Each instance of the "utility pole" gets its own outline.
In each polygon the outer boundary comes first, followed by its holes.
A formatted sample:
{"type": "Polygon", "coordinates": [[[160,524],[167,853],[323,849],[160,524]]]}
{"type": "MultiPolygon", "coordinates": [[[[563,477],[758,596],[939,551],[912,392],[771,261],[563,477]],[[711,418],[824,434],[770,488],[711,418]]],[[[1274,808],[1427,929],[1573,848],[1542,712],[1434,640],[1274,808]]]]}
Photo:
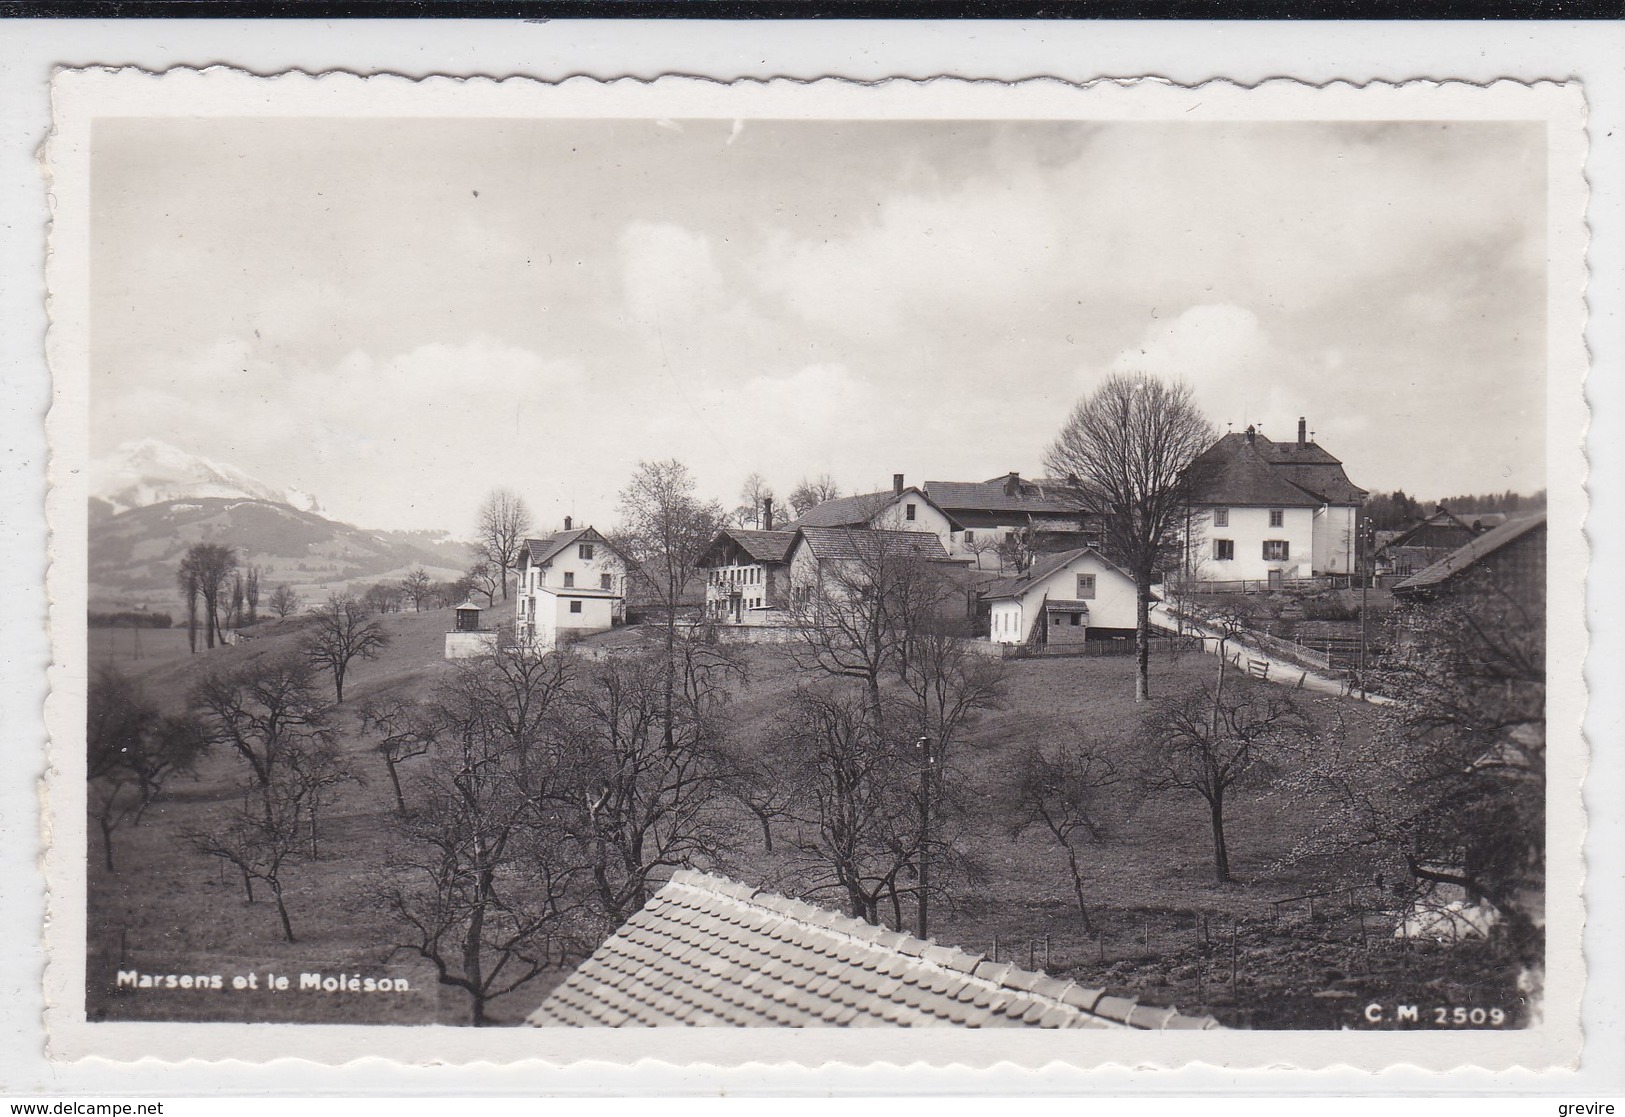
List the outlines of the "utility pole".
{"type": "Polygon", "coordinates": [[[1361,583],[1360,634],[1358,669],[1362,702],[1367,699],[1366,672],[1368,618],[1368,594],[1370,575],[1371,544],[1374,540],[1371,521],[1368,517],[1360,527],[1358,543],[1358,554],[1361,583]]]}
{"type": "Polygon", "coordinates": [[[933,742],[929,736],[922,736],[915,742],[920,758],[919,774],[920,780],[919,797],[920,811],[919,892],[918,905],[917,938],[928,939],[928,910],[930,886],[929,861],[930,845],[931,799],[933,792],[935,756],[932,748],[933,742]]]}

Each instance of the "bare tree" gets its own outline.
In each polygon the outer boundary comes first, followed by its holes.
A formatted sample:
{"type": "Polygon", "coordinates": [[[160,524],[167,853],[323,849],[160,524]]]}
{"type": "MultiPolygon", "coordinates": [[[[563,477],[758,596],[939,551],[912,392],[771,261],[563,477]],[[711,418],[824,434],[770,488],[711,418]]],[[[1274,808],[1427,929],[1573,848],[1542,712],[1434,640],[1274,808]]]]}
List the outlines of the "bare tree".
{"type": "Polygon", "coordinates": [[[500,584],[503,600],[508,600],[508,573],[516,568],[520,550],[533,522],[531,513],[521,497],[509,490],[500,488],[492,491],[479,508],[476,546],[477,554],[494,568],[500,584]]]}
{"type": "MultiPolygon", "coordinates": [[[[919,759],[907,734],[887,730],[885,721],[876,722],[864,692],[829,687],[799,691],[771,745],[780,780],[790,785],[791,847],[804,876],[806,893],[834,892],[842,897],[854,917],[881,924],[883,907],[889,907],[894,928],[903,926],[902,899],[918,880],[922,839],[919,759]]],[[[949,852],[940,830],[937,840],[943,854],[949,852]]]]}
{"type": "Polygon", "coordinates": [[[1386,654],[1372,676],[1377,689],[1399,698],[1368,725],[1339,721],[1311,763],[1293,777],[1291,788],[1328,808],[1323,826],[1295,854],[1328,862],[1347,877],[1375,878],[1403,895],[1419,899],[1440,886],[1459,886],[1470,901],[1490,904],[1500,916],[1508,942],[1522,965],[1542,965],[1546,812],[1546,623],[1543,587],[1521,586],[1486,569],[1466,576],[1455,594],[1395,610],[1386,654]]]}
{"type": "Polygon", "coordinates": [[[484,558],[477,560],[466,573],[463,580],[467,585],[470,600],[476,594],[484,597],[488,608],[494,605],[499,585],[499,573],[496,567],[484,558]]]}
{"type": "Polygon", "coordinates": [[[1208,808],[1213,844],[1215,876],[1222,883],[1232,880],[1224,826],[1227,794],[1239,785],[1276,773],[1281,761],[1310,741],[1313,729],[1304,711],[1278,688],[1237,678],[1225,691],[1202,686],[1182,697],[1159,700],[1145,718],[1144,730],[1152,750],[1147,783],[1153,790],[1192,792],[1202,797],[1208,808]]]}
{"type": "Polygon", "coordinates": [[[1000,540],[991,534],[984,532],[965,543],[965,547],[974,557],[978,572],[982,569],[982,556],[992,552],[1000,562],[1000,570],[1003,571],[1003,561],[999,554],[1000,540]]]}
{"type": "Polygon", "coordinates": [[[319,812],[331,790],[345,783],[362,783],[362,778],[350,765],[347,759],[330,740],[315,740],[287,753],[287,770],[290,787],[297,802],[303,807],[309,846],[309,857],[313,860],[319,859],[319,812]]]}
{"type": "Polygon", "coordinates": [[[242,574],[240,570],[233,570],[231,578],[230,609],[228,618],[227,627],[236,628],[242,626],[246,596],[242,574]]]}
{"type": "Polygon", "coordinates": [[[435,721],[422,708],[396,697],[364,700],[360,710],[360,727],[363,734],[373,739],[375,749],[384,761],[400,816],[405,817],[408,811],[400,777],[400,766],[409,760],[426,755],[438,732],[435,721]]]}
{"type": "Polygon", "coordinates": [[[269,608],[281,619],[297,612],[300,608],[302,603],[298,593],[286,584],[281,584],[276,587],[268,601],[269,608]]]}
{"type": "Polygon", "coordinates": [[[234,671],[213,674],[201,682],[191,695],[190,704],[204,738],[211,745],[228,746],[249,765],[267,818],[273,814],[274,783],[289,751],[330,741],[332,730],[326,709],[319,698],[312,668],[302,656],[291,654],[254,661],[234,671]]]}
{"type": "Polygon", "coordinates": [[[658,609],[664,627],[666,672],[664,706],[668,727],[662,734],[666,747],[673,746],[672,719],[677,666],[679,618],[685,595],[696,578],[705,551],[727,521],[721,506],[714,501],[700,501],[695,495],[695,484],[686,466],[675,460],[641,461],[630,483],[620,494],[621,525],[612,544],[629,564],[628,576],[636,591],[658,609]]]}
{"type": "Polygon", "coordinates": [[[236,570],[237,559],[233,549],[219,544],[201,543],[190,546],[182,560],[180,578],[182,586],[187,589],[194,584],[204,603],[205,635],[206,648],[213,649],[217,636],[224,637],[221,625],[221,596],[236,570]]]}
{"type": "Polygon", "coordinates": [[[359,600],[365,610],[370,613],[384,614],[401,611],[401,604],[404,594],[403,588],[400,584],[386,581],[381,581],[368,587],[359,600]]]}
{"type": "Polygon", "coordinates": [[[763,521],[763,512],[765,503],[773,498],[773,492],[760,473],[752,471],[746,478],[741,487],[740,494],[740,503],[733,511],[733,521],[739,528],[760,528],[763,521]]]}
{"type": "Polygon", "coordinates": [[[1016,771],[1013,839],[1031,827],[1041,825],[1065,850],[1081,923],[1086,934],[1096,934],[1086,899],[1083,868],[1079,860],[1079,845],[1100,842],[1104,836],[1099,814],[1101,792],[1117,784],[1122,777],[1103,746],[1087,741],[1074,748],[1063,745],[1052,750],[1033,744],[1022,755],[1016,771]]]}
{"type": "Polygon", "coordinates": [[[798,517],[805,514],[819,504],[841,496],[841,490],[829,474],[825,473],[815,478],[803,478],[790,493],[789,501],[793,514],[798,517]]]}
{"type": "MultiPolygon", "coordinates": [[[[595,904],[609,922],[621,923],[648,900],[653,875],[700,858],[716,858],[723,848],[720,818],[714,807],[723,789],[715,741],[719,731],[721,685],[704,662],[678,673],[683,688],[669,718],[665,708],[666,663],[661,656],[619,656],[594,665],[575,688],[560,727],[565,792],[555,802],[569,813],[568,829],[580,844],[595,887],[595,904]]],[[[703,658],[709,651],[686,639],[679,650],[703,658]]]]}
{"type": "Polygon", "coordinates": [[[91,680],[87,698],[87,775],[89,782],[88,807],[100,830],[106,870],[115,872],[113,834],[120,826],[137,824],[171,776],[191,773],[198,758],[205,752],[208,744],[191,718],[162,716],[128,678],[106,669],[91,680]]]}
{"type": "Polygon", "coordinates": [[[1025,573],[1030,567],[1035,555],[1034,531],[1029,527],[1010,529],[996,544],[996,552],[999,559],[1001,573],[1007,568],[1017,574],[1025,573]]]}
{"type": "Polygon", "coordinates": [[[1195,407],[1188,383],[1169,384],[1143,373],[1114,374],[1076,406],[1045,457],[1045,466],[1055,476],[1077,476],[1088,496],[1100,505],[1109,555],[1128,570],[1137,586],[1136,650],[1137,662],[1136,698],[1141,702],[1149,698],[1149,612],[1154,574],[1176,543],[1197,478],[1194,463],[1214,440],[1214,429],[1195,407]]]}
{"type": "Polygon", "coordinates": [[[921,557],[916,533],[848,529],[844,537],[849,558],[828,560],[820,565],[816,581],[792,587],[791,610],[798,638],[791,651],[801,668],[863,682],[868,696],[871,720],[882,718],[882,679],[905,670],[912,628],[923,623],[936,623],[941,611],[957,596],[942,568],[921,557]]]}
{"type": "Polygon", "coordinates": [[[264,788],[264,809],[250,810],[245,806],[229,814],[222,825],[212,830],[194,829],[185,831],[182,836],[200,853],[226,861],[236,867],[243,882],[248,903],[254,903],[254,881],[264,882],[272,893],[285,941],[292,943],[295,937],[286,900],[285,872],[297,861],[301,853],[303,808],[297,780],[290,772],[279,770],[264,788]]]}
{"type": "Polygon", "coordinates": [[[421,610],[425,602],[430,600],[434,583],[429,574],[421,567],[416,567],[407,574],[401,585],[404,596],[412,605],[415,612],[421,610]]]}
{"type": "Polygon", "coordinates": [[[304,653],[312,663],[330,672],[334,685],[336,702],[342,704],[346,675],[353,661],[360,659],[374,659],[391,639],[376,620],[369,619],[364,608],[352,596],[333,593],[325,604],[315,610],[312,630],[304,645],[304,653]]]}

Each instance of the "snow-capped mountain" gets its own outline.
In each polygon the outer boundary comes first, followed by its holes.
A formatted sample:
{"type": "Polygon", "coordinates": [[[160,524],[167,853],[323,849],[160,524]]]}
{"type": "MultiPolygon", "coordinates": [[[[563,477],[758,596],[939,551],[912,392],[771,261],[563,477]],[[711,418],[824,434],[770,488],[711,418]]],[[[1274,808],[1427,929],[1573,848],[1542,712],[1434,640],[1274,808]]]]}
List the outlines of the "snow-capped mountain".
{"type": "Polygon", "coordinates": [[[314,496],[292,489],[276,488],[232,466],[215,462],[155,439],[145,439],[121,444],[113,453],[91,464],[91,496],[105,501],[117,512],[174,501],[215,498],[264,500],[307,512],[321,512],[320,504],[314,496]]]}

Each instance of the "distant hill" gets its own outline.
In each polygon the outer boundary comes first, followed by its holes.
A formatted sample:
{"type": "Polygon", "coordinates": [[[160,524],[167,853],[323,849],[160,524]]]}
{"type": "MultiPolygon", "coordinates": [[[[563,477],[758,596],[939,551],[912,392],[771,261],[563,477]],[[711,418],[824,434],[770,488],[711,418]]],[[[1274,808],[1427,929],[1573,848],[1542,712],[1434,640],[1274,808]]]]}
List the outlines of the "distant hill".
{"type": "Polygon", "coordinates": [[[439,581],[457,578],[472,561],[467,543],[433,531],[372,531],[339,522],[277,502],[259,499],[209,497],[161,502],[117,512],[107,501],[92,498],[89,525],[89,605],[92,610],[127,608],[142,604],[181,615],[175,575],[184,550],[197,542],[215,542],[237,549],[241,563],[260,566],[264,597],[277,584],[289,583],[309,602],[334,589],[357,588],[384,579],[399,579],[419,564],[439,581]]]}

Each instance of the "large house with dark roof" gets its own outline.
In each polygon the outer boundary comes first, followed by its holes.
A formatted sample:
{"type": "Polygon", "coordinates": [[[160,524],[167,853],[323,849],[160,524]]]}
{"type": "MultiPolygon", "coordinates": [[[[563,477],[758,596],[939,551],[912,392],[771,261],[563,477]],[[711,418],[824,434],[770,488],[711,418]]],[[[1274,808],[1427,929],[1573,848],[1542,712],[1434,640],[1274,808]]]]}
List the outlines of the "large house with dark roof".
{"type": "Polygon", "coordinates": [[[1296,442],[1274,442],[1250,425],[1245,432],[1225,434],[1193,465],[1197,484],[1185,549],[1188,574],[1203,580],[1261,580],[1354,572],[1358,512],[1367,494],[1347,478],[1340,461],[1309,438],[1305,420],[1300,417],[1296,442]]]}
{"type": "Polygon", "coordinates": [[[804,512],[793,521],[783,526],[786,531],[804,527],[819,528],[873,529],[927,533],[938,539],[945,553],[953,553],[956,537],[962,530],[962,525],[950,515],[928,494],[920,488],[905,485],[904,474],[894,474],[892,490],[840,497],[825,501],[804,512]]]}
{"type": "Polygon", "coordinates": [[[980,555],[990,545],[995,548],[1022,536],[1030,552],[1053,553],[1089,546],[1099,549],[1104,540],[1099,514],[1076,480],[1027,479],[1014,472],[982,482],[926,481],[922,490],[959,526],[948,544],[951,554],[974,556],[980,566],[980,555]]]}
{"type": "Polygon", "coordinates": [[[623,557],[591,526],[576,530],[567,516],[563,530],[547,538],[525,539],[518,556],[518,591],[516,595],[516,639],[521,645],[546,650],[581,636],[607,630],[625,619],[627,568],[623,557]]]}
{"type": "Polygon", "coordinates": [[[653,1026],[778,1027],[1012,1027],[1165,1030],[1207,1030],[1221,1027],[1210,1015],[1195,1016],[1111,995],[1104,990],[894,931],[719,876],[682,869],[550,994],[527,1020],[536,1027],[653,1026]]]}

